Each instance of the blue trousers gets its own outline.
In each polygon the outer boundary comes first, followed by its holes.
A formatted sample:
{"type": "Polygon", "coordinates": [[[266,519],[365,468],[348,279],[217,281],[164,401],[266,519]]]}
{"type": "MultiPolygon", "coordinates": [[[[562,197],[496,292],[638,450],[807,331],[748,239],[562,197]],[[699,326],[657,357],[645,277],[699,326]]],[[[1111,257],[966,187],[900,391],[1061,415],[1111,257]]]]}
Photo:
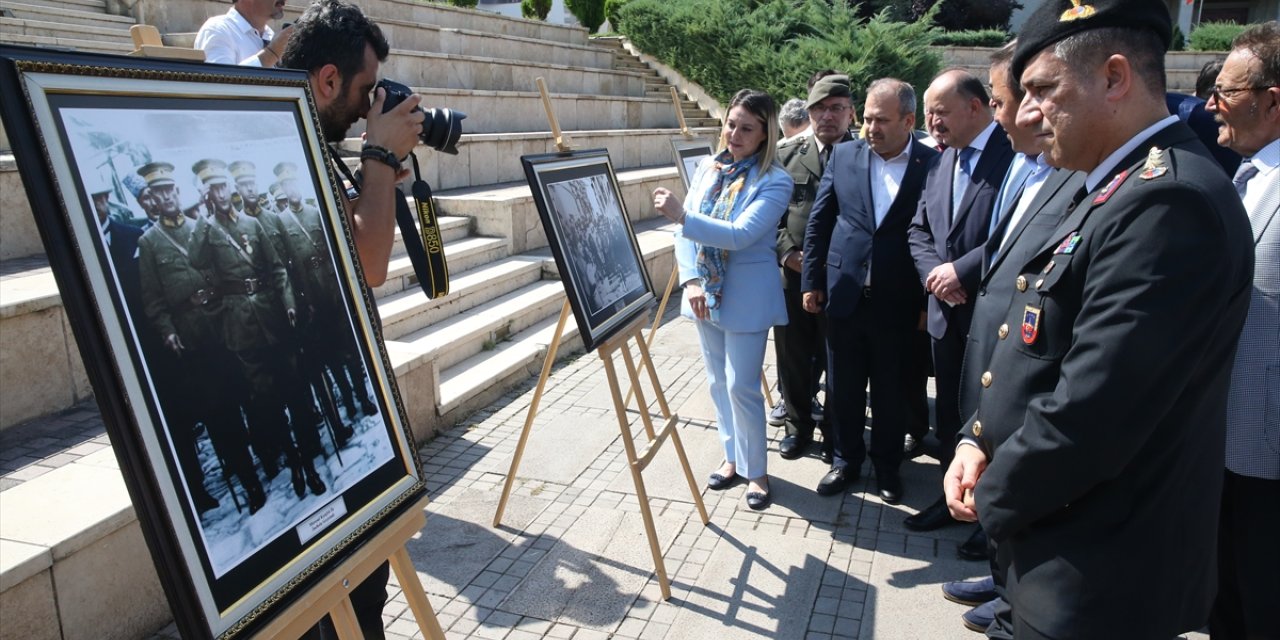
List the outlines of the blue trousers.
{"type": "Polygon", "coordinates": [[[765,411],[760,379],[768,333],[768,329],[755,332],[727,332],[710,322],[696,321],[712,399],[715,406],[718,430],[724,447],[726,461],[736,464],[736,473],[750,479],[766,475],[767,442],[765,428],[765,411]]]}

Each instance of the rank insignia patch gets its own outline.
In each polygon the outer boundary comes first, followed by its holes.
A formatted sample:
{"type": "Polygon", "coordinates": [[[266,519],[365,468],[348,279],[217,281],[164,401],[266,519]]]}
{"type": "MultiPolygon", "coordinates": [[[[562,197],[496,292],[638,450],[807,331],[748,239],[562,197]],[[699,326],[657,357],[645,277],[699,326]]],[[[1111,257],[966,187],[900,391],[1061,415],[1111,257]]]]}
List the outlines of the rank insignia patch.
{"type": "Polygon", "coordinates": [[[1024,309],[1024,317],[1021,328],[1023,342],[1028,345],[1034,344],[1038,336],[1038,331],[1041,315],[1041,309],[1028,305],[1024,309]]]}
{"type": "MultiPolygon", "coordinates": [[[[1082,240],[1082,236],[1077,232],[1072,232],[1072,234],[1063,240],[1055,250],[1053,255],[1063,254],[1070,255],[1076,250],[1082,240]]],[[[1047,269],[1044,273],[1048,273],[1047,269]]]]}
{"type": "Polygon", "coordinates": [[[1097,195],[1093,201],[1094,205],[1104,204],[1110,198],[1129,175],[1129,171],[1126,169],[1115,176],[1107,186],[1097,195]]]}
{"type": "Polygon", "coordinates": [[[1168,168],[1162,150],[1153,146],[1150,150],[1142,172],[1139,177],[1144,180],[1150,180],[1164,175],[1168,172],[1168,168]]]}

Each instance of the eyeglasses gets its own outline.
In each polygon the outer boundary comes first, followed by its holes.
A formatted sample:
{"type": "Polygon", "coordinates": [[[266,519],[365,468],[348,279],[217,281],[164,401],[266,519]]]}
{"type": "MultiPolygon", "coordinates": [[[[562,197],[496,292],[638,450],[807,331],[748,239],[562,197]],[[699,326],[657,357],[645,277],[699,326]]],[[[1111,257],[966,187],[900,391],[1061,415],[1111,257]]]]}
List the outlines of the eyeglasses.
{"type": "Polygon", "coordinates": [[[820,116],[826,113],[830,113],[838,116],[852,109],[849,105],[841,105],[825,106],[819,104],[809,108],[808,111],[812,114],[820,116]]]}
{"type": "Polygon", "coordinates": [[[1211,94],[1217,101],[1221,101],[1225,98],[1240,92],[1265,90],[1271,88],[1266,86],[1251,86],[1232,88],[1223,88],[1215,84],[1211,89],[1211,94]]]}

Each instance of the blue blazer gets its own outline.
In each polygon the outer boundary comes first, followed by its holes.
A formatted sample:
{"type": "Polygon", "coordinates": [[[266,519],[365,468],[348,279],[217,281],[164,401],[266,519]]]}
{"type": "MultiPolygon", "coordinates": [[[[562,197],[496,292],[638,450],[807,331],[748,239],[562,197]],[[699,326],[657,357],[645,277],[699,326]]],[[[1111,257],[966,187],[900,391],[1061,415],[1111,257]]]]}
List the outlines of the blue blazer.
{"type": "MultiPolygon", "coordinates": [[[[698,213],[703,197],[714,183],[713,156],[701,161],[692,179],[684,205],[685,219],[683,226],[675,232],[675,250],[681,284],[698,277],[696,264],[698,244],[727,249],[728,253],[720,306],[715,324],[723,330],[733,332],[758,332],[788,322],[775,248],[778,225],[787,208],[793,188],[793,180],[777,162],[763,171],[758,164],[748,172],[745,186],[736,199],[728,220],[720,220],[698,213]]],[[[686,300],[682,299],[681,310],[685,317],[694,318],[686,300]]]]}

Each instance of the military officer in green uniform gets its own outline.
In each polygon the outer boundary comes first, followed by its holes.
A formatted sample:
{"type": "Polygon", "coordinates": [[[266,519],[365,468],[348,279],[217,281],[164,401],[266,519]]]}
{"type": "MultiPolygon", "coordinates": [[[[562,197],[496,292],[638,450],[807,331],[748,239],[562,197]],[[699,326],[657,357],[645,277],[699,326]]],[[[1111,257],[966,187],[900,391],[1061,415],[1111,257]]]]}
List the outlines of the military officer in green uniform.
{"type": "MultiPolygon", "coordinates": [[[[299,186],[297,166],[292,163],[280,163],[273,169],[288,204],[280,213],[288,248],[294,262],[293,272],[300,273],[307,311],[303,350],[310,354],[309,364],[328,368],[338,388],[349,416],[354,417],[358,411],[370,416],[379,410],[369,397],[364,373],[351,329],[345,321],[346,316],[320,210],[304,202],[299,186]]],[[[340,441],[351,435],[349,427],[334,428],[340,441]]],[[[323,380],[323,371],[317,371],[318,376],[323,380]]]]}
{"type": "Polygon", "coordinates": [[[203,199],[211,217],[194,231],[190,252],[191,262],[198,268],[212,270],[215,287],[222,297],[221,332],[224,343],[232,352],[249,387],[250,423],[262,438],[273,439],[285,456],[295,491],[300,498],[308,487],[318,496],[327,490],[312,461],[321,451],[311,397],[297,376],[295,352],[289,348],[290,334],[297,322],[295,297],[284,267],[263,224],[252,216],[237,214],[231,204],[231,189],[225,161],[205,158],[191,168],[207,190],[203,199]]]}
{"type": "Polygon", "coordinates": [[[270,197],[270,201],[272,202],[274,211],[279,212],[284,211],[288,205],[288,200],[279,182],[275,182],[269,187],[270,197]]]}
{"type": "Polygon", "coordinates": [[[236,388],[224,373],[231,363],[221,343],[219,320],[221,304],[209,273],[195,268],[189,259],[189,246],[195,228],[206,223],[192,220],[183,215],[172,164],[154,161],[136,171],[147,181],[148,205],[155,209],[158,222],[145,232],[138,241],[139,269],[143,314],[162,345],[147,357],[169,423],[169,430],[194,502],[201,511],[213,508],[219,504],[203,488],[203,472],[196,454],[195,429],[202,422],[226,471],[238,478],[247,496],[250,515],[265,505],[266,497],[249,453],[247,435],[240,414],[236,388]]]}

